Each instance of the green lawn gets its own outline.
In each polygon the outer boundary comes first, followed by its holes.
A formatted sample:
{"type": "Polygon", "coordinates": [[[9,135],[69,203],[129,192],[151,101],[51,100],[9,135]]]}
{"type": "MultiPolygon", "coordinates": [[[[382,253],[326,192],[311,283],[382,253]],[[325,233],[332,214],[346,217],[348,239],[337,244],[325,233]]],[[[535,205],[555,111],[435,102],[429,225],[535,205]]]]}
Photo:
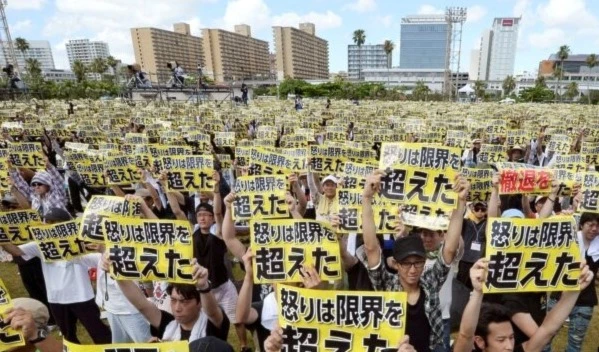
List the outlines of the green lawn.
{"type": "MultiPolygon", "coordinates": [[[[28,296],[20,280],[16,265],[7,263],[0,263],[0,277],[6,284],[12,297],[19,297],[28,296]]],[[[587,334],[583,348],[585,352],[597,351],[599,344],[599,311],[595,309],[588,333],[587,334]]],[[[567,338],[567,330],[564,326],[560,331],[554,341],[553,348],[554,351],[564,351],[567,338]]],[[[78,329],[78,334],[81,342],[87,344],[91,343],[91,340],[84,328],[80,325],[78,329]]],[[[229,342],[234,346],[235,350],[239,350],[238,339],[232,326],[229,335],[229,342]]],[[[236,277],[240,275],[234,271],[236,277]]],[[[248,339],[251,339],[248,333],[248,339]]]]}

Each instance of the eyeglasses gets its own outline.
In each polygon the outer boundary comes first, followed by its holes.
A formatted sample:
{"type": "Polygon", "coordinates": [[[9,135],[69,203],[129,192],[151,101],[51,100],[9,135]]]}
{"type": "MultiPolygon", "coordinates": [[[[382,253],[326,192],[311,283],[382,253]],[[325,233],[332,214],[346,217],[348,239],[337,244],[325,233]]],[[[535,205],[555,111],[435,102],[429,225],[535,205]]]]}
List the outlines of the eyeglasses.
{"type": "Polygon", "coordinates": [[[474,209],[475,212],[484,212],[488,209],[486,207],[482,206],[475,206],[474,209]]]}
{"type": "Polygon", "coordinates": [[[31,183],[32,188],[33,187],[38,187],[43,186],[45,185],[37,182],[33,182],[35,183],[31,183]]]}
{"type": "Polygon", "coordinates": [[[401,268],[405,270],[409,270],[412,266],[417,269],[421,269],[424,267],[425,263],[425,261],[418,261],[414,262],[400,262],[399,264],[401,268]]]}

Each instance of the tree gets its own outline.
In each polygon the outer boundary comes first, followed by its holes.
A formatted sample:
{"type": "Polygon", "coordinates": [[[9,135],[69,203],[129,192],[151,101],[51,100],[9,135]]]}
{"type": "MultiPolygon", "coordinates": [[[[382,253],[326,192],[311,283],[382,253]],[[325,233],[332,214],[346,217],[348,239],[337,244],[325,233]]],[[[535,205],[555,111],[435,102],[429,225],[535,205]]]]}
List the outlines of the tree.
{"type": "Polygon", "coordinates": [[[539,74],[536,79],[535,82],[535,87],[538,87],[547,88],[546,80],[545,76],[539,74]]]}
{"type": "Polygon", "coordinates": [[[116,81],[118,82],[118,76],[117,67],[119,62],[112,56],[108,56],[105,61],[107,65],[107,66],[111,68],[116,81]]]}
{"type": "Polygon", "coordinates": [[[565,95],[571,100],[573,100],[573,98],[579,95],[579,91],[577,82],[571,82],[568,86],[565,95]]]}
{"type": "Polygon", "coordinates": [[[420,81],[418,81],[415,86],[412,92],[412,96],[414,100],[418,100],[419,101],[424,100],[426,101],[429,94],[431,90],[430,89],[424,82],[420,81]]]}
{"type": "Polygon", "coordinates": [[[389,86],[389,78],[390,80],[389,73],[389,69],[391,68],[392,64],[392,53],[395,47],[393,41],[389,40],[385,40],[384,45],[383,43],[383,48],[387,56],[387,68],[388,72],[387,77],[387,86],[389,86]]]}
{"type": "Polygon", "coordinates": [[[503,92],[504,90],[504,95],[509,95],[516,87],[516,82],[515,78],[511,75],[508,75],[504,80],[502,84],[503,92]]]}
{"type": "Polygon", "coordinates": [[[527,88],[520,92],[520,98],[525,101],[530,102],[545,102],[553,100],[555,96],[553,91],[545,87],[540,85],[536,85],[535,87],[527,88]]]}
{"type": "Polygon", "coordinates": [[[363,29],[358,29],[353,32],[353,42],[358,46],[359,56],[359,65],[358,80],[361,80],[361,72],[362,66],[361,57],[362,59],[361,51],[361,47],[365,42],[366,37],[365,32],[363,29]]]}
{"type": "Polygon", "coordinates": [[[32,76],[36,76],[40,77],[42,74],[41,63],[36,59],[30,58],[25,60],[26,68],[27,73],[32,76]]]}
{"type": "Polygon", "coordinates": [[[591,54],[586,58],[586,63],[589,69],[589,74],[587,78],[587,85],[588,89],[587,91],[588,103],[591,104],[590,84],[591,74],[592,69],[598,65],[597,57],[596,54],[591,54]]]}
{"type": "Polygon", "coordinates": [[[76,77],[76,81],[80,83],[81,82],[85,80],[85,76],[88,70],[88,69],[84,63],[76,59],[73,63],[72,70],[76,77]]]}
{"type": "MultiPolygon", "coordinates": [[[[558,83],[557,87],[560,87],[561,83],[563,79],[563,65],[564,61],[568,58],[571,51],[568,45],[561,45],[559,49],[557,56],[560,62],[560,69],[558,83]]],[[[560,102],[561,100],[561,94],[560,96],[560,102]]]]}
{"type": "Polygon", "coordinates": [[[14,44],[15,42],[15,47],[21,52],[24,58],[25,58],[25,55],[26,51],[30,49],[30,46],[28,41],[23,38],[19,37],[15,39],[14,44]]]}
{"type": "Polygon", "coordinates": [[[95,58],[90,65],[89,70],[94,73],[95,73],[101,76],[108,70],[109,66],[104,58],[95,58]]]}
{"type": "Polygon", "coordinates": [[[484,98],[487,85],[484,81],[478,80],[474,82],[474,88],[476,97],[480,99],[480,98],[484,98]]]}

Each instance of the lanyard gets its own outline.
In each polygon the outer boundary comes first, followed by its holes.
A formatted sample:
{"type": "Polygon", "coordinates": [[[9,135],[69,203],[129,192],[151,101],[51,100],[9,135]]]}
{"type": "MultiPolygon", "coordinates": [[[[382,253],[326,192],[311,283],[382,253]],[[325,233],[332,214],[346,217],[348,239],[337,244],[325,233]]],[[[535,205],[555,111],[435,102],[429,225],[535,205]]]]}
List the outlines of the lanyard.
{"type": "Polygon", "coordinates": [[[479,227],[481,228],[477,228],[477,224],[475,224],[475,222],[471,220],[470,222],[472,225],[475,231],[476,235],[476,241],[474,242],[480,243],[479,239],[480,235],[480,232],[485,228],[486,222],[488,220],[484,219],[486,220],[481,221],[482,226],[479,227]]]}

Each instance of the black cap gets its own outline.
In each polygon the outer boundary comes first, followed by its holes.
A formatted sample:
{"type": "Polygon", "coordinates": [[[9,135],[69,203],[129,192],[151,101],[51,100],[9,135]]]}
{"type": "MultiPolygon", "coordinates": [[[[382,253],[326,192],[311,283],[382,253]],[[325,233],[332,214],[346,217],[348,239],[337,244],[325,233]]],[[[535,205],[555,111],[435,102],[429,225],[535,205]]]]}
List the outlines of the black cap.
{"type": "Polygon", "coordinates": [[[208,336],[195,340],[189,344],[189,352],[234,352],[234,350],[228,343],[221,340],[215,337],[208,336]]]}
{"type": "Polygon", "coordinates": [[[212,205],[211,205],[207,203],[200,203],[196,208],[196,214],[201,211],[205,211],[209,212],[214,215],[214,211],[212,205]]]}
{"type": "Polygon", "coordinates": [[[46,214],[42,217],[47,221],[60,222],[69,221],[73,219],[70,213],[64,209],[53,207],[55,208],[50,208],[46,214]]]}
{"type": "Polygon", "coordinates": [[[410,256],[418,256],[424,258],[426,258],[424,246],[422,240],[419,236],[408,236],[406,237],[401,237],[395,240],[393,247],[393,257],[397,262],[401,262],[406,258],[410,256]]]}

